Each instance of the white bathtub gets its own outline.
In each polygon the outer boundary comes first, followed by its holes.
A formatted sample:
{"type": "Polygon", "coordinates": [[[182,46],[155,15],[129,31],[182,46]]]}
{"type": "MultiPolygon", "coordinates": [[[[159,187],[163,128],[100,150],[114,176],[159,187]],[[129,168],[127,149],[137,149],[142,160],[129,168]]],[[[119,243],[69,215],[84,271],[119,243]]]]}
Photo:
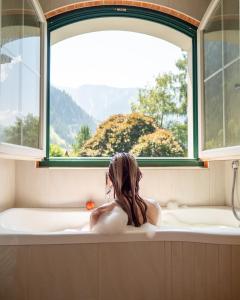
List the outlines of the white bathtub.
{"type": "Polygon", "coordinates": [[[79,243],[83,242],[87,243],[106,242],[143,241],[149,240],[184,241],[224,244],[240,244],[240,232],[239,223],[234,217],[230,208],[226,207],[195,207],[193,208],[163,209],[161,221],[155,229],[146,227],[138,228],[128,226],[127,230],[124,234],[112,235],[103,235],[95,234],[89,231],[89,216],[90,212],[83,209],[55,209],[51,208],[47,209],[35,208],[13,208],[0,213],[0,245],[31,244],[44,244],[79,243]]]}

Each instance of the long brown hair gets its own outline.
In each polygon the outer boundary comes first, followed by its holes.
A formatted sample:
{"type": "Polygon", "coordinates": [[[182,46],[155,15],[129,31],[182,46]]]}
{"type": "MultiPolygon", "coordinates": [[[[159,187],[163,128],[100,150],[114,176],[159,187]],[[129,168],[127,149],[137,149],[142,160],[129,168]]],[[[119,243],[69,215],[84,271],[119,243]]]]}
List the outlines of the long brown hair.
{"type": "Polygon", "coordinates": [[[115,200],[120,207],[127,213],[128,217],[128,225],[134,225],[138,227],[147,222],[147,206],[145,202],[139,195],[139,182],[142,177],[142,174],[139,168],[136,160],[132,154],[122,152],[114,155],[110,163],[109,168],[108,175],[112,183],[114,191],[114,196],[115,200]],[[141,217],[139,214],[140,211],[141,217]]]}

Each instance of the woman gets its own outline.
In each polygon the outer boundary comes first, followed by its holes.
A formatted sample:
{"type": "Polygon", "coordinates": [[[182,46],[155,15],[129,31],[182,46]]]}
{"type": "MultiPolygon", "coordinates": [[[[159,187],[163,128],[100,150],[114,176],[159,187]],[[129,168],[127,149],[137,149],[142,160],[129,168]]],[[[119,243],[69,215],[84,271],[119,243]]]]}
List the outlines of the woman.
{"type": "Polygon", "coordinates": [[[115,227],[115,231],[121,231],[127,225],[131,225],[139,227],[145,223],[149,223],[153,225],[157,224],[160,213],[160,207],[158,203],[151,200],[142,199],[139,195],[139,182],[142,177],[142,175],[135,158],[131,154],[122,152],[124,153],[118,153],[114,155],[110,163],[106,181],[107,186],[113,189],[114,201],[103,205],[93,211],[90,218],[90,225],[91,229],[99,228],[95,231],[110,232],[111,228],[115,227]]]}

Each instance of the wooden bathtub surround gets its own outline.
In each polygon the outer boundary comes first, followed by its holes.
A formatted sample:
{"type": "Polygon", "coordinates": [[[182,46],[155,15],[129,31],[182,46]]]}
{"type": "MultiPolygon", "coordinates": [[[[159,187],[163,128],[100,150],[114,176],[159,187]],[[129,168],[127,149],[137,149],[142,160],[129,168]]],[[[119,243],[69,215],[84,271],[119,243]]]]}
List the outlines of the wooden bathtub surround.
{"type": "Polygon", "coordinates": [[[150,242],[110,243],[88,244],[42,245],[10,246],[0,246],[0,299],[5,300],[101,300],[205,300],[239,300],[240,294],[239,278],[240,274],[240,245],[226,245],[180,242],[150,242]]]}
{"type": "Polygon", "coordinates": [[[193,25],[198,27],[200,22],[200,21],[184,13],[169,7],[162,5],[143,1],[121,0],[96,0],[94,1],[83,1],[62,6],[50,11],[46,12],[45,15],[46,19],[48,19],[54,16],[64,13],[76,10],[77,9],[105,5],[113,5],[120,6],[118,5],[131,6],[140,7],[149,9],[154,10],[165,13],[178,18],[193,25]]]}

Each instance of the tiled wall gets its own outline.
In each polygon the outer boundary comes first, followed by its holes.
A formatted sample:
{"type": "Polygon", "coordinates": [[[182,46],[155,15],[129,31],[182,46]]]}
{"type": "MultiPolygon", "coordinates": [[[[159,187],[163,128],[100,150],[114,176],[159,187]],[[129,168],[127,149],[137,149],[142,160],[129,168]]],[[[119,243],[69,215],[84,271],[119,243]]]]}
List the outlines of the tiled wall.
{"type": "MultiPolygon", "coordinates": [[[[226,205],[231,205],[231,196],[232,190],[233,176],[232,161],[226,161],[225,164],[225,171],[224,175],[225,183],[225,199],[226,205]]],[[[235,202],[239,207],[240,205],[240,176],[238,175],[237,175],[235,191],[235,202]]],[[[240,173],[240,165],[239,167],[238,174],[240,173]]]]}
{"type": "MultiPolygon", "coordinates": [[[[35,164],[31,162],[18,161],[16,164],[16,206],[21,207],[78,207],[84,205],[85,201],[89,199],[93,199],[99,204],[103,203],[105,196],[105,173],[106,169],[60,169],[35,168],[35,164]]],[[[225,164],[222,162],[215,162],[210,164],[210,168],[148,168],[142,169],[143,174],[143,178],[141,182],[141,195],[144,197],[154,198],[164,205],[169,201],[176,201],[181,204],[190,205],[224,205],[225,190],[223,173],[225,164]]]]}
{"type": "Polygon", "coordinates": [[[6,159],[0,159],[0,211],[7,208],[14,206],[15,196],[15,161],[6,159]]]}

